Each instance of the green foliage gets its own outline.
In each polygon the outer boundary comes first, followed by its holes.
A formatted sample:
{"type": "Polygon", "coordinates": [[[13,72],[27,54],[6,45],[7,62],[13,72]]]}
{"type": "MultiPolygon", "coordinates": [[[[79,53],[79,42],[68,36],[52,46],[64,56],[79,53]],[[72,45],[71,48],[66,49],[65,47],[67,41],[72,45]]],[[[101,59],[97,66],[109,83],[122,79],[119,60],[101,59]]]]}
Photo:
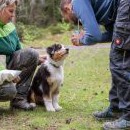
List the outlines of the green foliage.
{"type": "Polygon", "coordinates": [[[25,39],[25,40],[30,41],[31,40],[32,41],[41,37],[42,33],[39,31],[41,31],[39,27],[38,29],[36,26],[26,26],[26,29],[24,33],[25,39]]]}
{"type": "Polygon", "coordinates": [[[52,35],[59,34],[63,33],[63,29],[62,31],[61,28],[58,26],[50,26],[49,29],[52,35]]]}
{"type": "Polygon", "coordinates": [[[57,25],[61,30],[66,31],[70,31],[72,29],[72,25],[69,23],[67,23],[63,21],[62,23],[58,23],[57,25]]]}
{"type": "Polygon", "coordinates": [[[6,69],[5,68],[1,63],[0,65],[0,70],[6,69]]]}
{"type": "Polygon", "coordinates": [[[54,26],[55,25],[50,26],[49,29],[52,35],[57,34],[63,33],[67,31],[70,31],[72,27],[71,24],[63,22],[61,23],[62,22],[58,23],[54,26]]]}
{"type": "Polygon", "coordinates": [[[41,33],[45,30],[43,29],[42,29],[34,25],[24,25],[23,23],[19,22],[16,24],[18,34],[20,38],[21,41],[25,43],[26,43],[36,40],[34,39],[38,39],[44,36],[44,33],[41,33]]]}
{"type": "Polygon", "coordinates": [[[25,27],[23,23],[19,22],[17,22],[16,26],[18,34],[19,37],[22,42],[24,38],[25,27]]]}
{"type": "Polygon", "coordinates": [[[40,41],[41,43],[41,39],[43,42],[44,40],[46,44],[47,43],[53,39],[54,42],[61,42],[62,44],[63,40],[65,43],[67,40],[67,42],[71,39],[68,39],[68,36],[66,38],[66,34],[67,35],[71,36],[70,30],[74,27],[72,25],[64,22],[61,23],[61,22],[54,25],[50,26],[46,28],[40,27],[35,26],[37,25],[26,25],[20,22],[19,21],[16,25],[17,31],[21,41],[25,44],[23,45],[28,45],[32,46],[32,45],[36,46],[37,45],[35,44],[40,45],[39,42],[40,41]],[[60,34],[61,36],[57,39],[57,38],[60,34]],[[61,35],[62,34],[64,33],[64,35],[61,35]]]}

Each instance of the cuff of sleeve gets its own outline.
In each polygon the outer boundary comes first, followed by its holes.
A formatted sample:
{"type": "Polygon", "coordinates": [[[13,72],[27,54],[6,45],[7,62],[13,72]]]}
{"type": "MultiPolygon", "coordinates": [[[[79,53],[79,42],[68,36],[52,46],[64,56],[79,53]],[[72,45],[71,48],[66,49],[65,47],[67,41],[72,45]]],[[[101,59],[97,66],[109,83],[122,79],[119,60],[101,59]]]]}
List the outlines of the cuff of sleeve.
{"type": "Polygon", "coordinates": [[[96,44],[97,42],[93,37],[91,38],[92,37],[87,37],[83,36],[79,41],[80,43],[87,46],[96,44]]]}

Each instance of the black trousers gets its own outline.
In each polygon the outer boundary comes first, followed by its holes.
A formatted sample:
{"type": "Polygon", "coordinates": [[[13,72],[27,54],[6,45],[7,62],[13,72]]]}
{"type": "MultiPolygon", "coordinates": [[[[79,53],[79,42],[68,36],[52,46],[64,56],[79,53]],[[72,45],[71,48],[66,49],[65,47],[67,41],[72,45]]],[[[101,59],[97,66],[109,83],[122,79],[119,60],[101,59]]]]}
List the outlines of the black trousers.
{"type": "Polygon", "coordinates": [[[111,109],[121,109],[123,112],[123,116],[121,117],[127,120],[130,120],[130,0],[120,0],[119,5],[117,12],[116,23],[115,21],[113,37],[110,53],[110,67],[112,78],[112,87],[109,94],[110,106],[111,109]]]}
{"type": "Polygon", "coordinates": [[[28,98],[27,97],[28,91],[30,87],[31,82],[33,77],[33,75],[38,64],[39,56],[38,52],[33,49],[29,48],[30,49],[25,49],[14,52],[12,59],[8,65],[7,66],[8,69],[16,70],[20,70],[22,71],[20,75],[19,75],[21,79],[21,81],[17,84],[16,85],[17,93],[15,98],[24,99],[28,98]]]}

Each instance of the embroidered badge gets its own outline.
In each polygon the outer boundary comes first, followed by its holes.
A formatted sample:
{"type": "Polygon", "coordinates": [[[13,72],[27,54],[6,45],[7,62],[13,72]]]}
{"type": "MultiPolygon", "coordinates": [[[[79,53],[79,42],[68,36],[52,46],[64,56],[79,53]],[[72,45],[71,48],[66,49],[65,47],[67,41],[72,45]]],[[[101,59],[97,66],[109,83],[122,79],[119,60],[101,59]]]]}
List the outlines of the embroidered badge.
{"type": "Polygon", "coordinates": [[[122,43],[122,39],[121,38],[117,38],[116,37],[115,42],[116,45],[120,45],[122,43]]]}

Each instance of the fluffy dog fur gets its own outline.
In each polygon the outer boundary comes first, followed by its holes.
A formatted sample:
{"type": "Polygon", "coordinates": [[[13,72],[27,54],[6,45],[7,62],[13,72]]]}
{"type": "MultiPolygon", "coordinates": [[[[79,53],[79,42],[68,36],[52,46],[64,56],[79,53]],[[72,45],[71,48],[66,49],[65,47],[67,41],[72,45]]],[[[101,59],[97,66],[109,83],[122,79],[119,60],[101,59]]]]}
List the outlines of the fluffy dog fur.
{"type": "Polygon", "coordinates": [[[65,48],[63,45],[59,44],[55,44],[47,48],[47,55],[48,53],[47,59],[40,67],[37,72],[35,76],[34,77],[30,91],[29,98],[30,96],[30,102],[33,103],[39,104],[44,104],[46,108],[47,111],[58,111],[62,109],[63,108],[59,106],[58,102],[59,90],[61,85],[62,85],[64,77],[63,64],[63,63],[65,59],[68,55],[69,51],[69,49],[65,48]]]}

